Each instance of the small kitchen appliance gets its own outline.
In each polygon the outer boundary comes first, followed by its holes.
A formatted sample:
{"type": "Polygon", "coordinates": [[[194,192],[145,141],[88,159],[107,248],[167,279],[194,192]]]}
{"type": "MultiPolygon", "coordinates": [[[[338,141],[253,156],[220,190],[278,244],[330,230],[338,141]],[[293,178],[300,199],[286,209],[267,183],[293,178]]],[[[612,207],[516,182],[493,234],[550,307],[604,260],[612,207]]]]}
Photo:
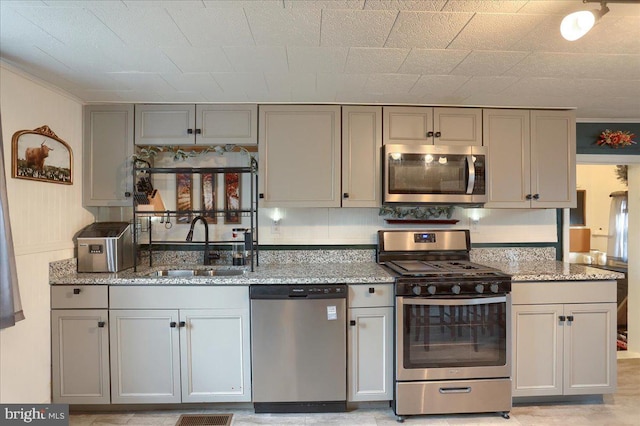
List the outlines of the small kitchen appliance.
{"type": "Polygon", "coordinates": [[[400,422],[408,415],[482,412],[500,412],[506,419],[511,408],[511,276],[496,269],[470,262],[470,239],[468,230],[380,230],[378,234],[377,260],[395,275],[396,314],[395,363],[395,386],[394,409],[400,422]]]}
{"type": "Polygon", "coordinates": [[[486,190],[487,174],[487,148],[479,146],[404,145],[393,144],[383,146],[383,201],[386,205],[390,203],[413,204],[431,204],[438,203],[482,205],[487,201],[488,195],[486,190]]]}
{"type": "Polygon", "coordinates": [[[77,236],[77,272],[116,272],[133,267],[133,242],[131,226],[128,222],[96,222],[82,229],[77,236]]]}

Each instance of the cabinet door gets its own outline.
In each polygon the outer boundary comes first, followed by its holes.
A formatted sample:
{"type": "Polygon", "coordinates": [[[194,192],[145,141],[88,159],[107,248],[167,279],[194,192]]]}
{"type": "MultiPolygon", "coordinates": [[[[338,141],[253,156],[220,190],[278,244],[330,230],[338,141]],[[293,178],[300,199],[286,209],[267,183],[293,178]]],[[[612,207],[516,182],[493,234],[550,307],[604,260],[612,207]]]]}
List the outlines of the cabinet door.
{"type": "Polygon", "coordinates": [[[427,135],[433,131],[433,108],[429,107],[383,107],[383,144],[402,144],[409,145],[434,144],[433,135],[427,135]]]}
{"type": "Polygon", "coordinates": [[[575,304],[565,305],[564,314],[568,319],[564,324],[564,337],[565,341],[564,350],[564,395],[598,394],[613,393],[616,388],[616,303],[599,303],[597,304],[575,304]]]}
{"type": "Polygon", "coordinates": [[[306,106],[269,105],[260,107],[259,150],[259,191],[263,207],[340,207],[340,148],[341,118],[339,106],[306,106]]]}
{"type": "Polygon", "coordinates": [[[526,195],[531,194],[530,185],[531,162],[530,157],[530,123],[529,110],[485,109],[483,113],[483,135],[484,145],[488,147],[488,179],[487,183],[488,201],[485,205],[486,208],[529,208],[531,204],[526,195]]]}
{"type": "Polygon", "coordinates": [[[112,403],[177,403],[181,402],[180,387],[180,371],[178,314],[177,310],[110,310],[111,362],[112,403]]]}
{"type": "Polygon", "coordinates": [[[221,309],[217,310],[180,310],[180,324],[185,324],[180,328],[182,387],[182,402],[238,402],[251,400],[250,376],[249,323],[249,309],[221,309]]]}
{"type": "Polygon", "coordinates": [[[561,111],[533,110],[531,114],[531,193],[533,197],[531,205],[538,208],[553,208],[576,207],[576,161],[575,111],[561,111]]]}
{"type": "Polygon", "coordinates": [[[134,110],[133,105],[93,105],[84,107],[83,171],[83,206],[130,206],[133,189],[132,166],[134,123],[134,110]]]}
{"type": "Polygon", "coordinates": [[[349,342],[348,369],[348,401],[380,401],[393,399],[393,307],[381,307],[379,308],[355,308],[349,309],[349,317],[350,325],[348,338],[349,342]]]}
{"type": "Polygon", "coordinates": [[[196,137],[196,144],[205,144],[209,145],[220,144],[249,145],[257,145],[257,105],[253,104],[249,105],[235,104],[233,105],[196,105],[196,122],[195,129],[196,137]]]}
{"type": "Polygon", "coordinates": [[[379,207],[381,203],[381,183],[380,179],[381,167],[382,125],[382,107],[354,106],[343,106],[342,112],[342,207],[379,207]]]}
{"type": "Polygon", "coordinates": [[[563,363],[563,331],[560,317],[563,313],[563,304],[555,305],[514,305],[512,310],[513,350],[513,369],[512,374],[513,396],[535,396],[562,395],[563,389],[563,377],[562,373],[563,363]]]}
{"type": "Polygon", "coordinates": [[[106,404],[110,403],[109,362],[109,340],[108,331],[105,326],[107,319],[107,310],[53,310],[51,314],[52,328],[52,397],[54,403],[79,404],[106,404]]]}
{"type": "Polygon", "coordinates": [[[135,144],[140,145],[191,145],[195,143],[195,138],[197,130],[195,127],[195,105],[190,104],[186,105],[182,104],[156,105],[138,104],[135,107],[135,144]]]}
{"type": "Polygon", "coordinates": [[[467,146],[482,146],[482,109],[476,108],[434,108],[433,117],[434,145],[467,146]]]}

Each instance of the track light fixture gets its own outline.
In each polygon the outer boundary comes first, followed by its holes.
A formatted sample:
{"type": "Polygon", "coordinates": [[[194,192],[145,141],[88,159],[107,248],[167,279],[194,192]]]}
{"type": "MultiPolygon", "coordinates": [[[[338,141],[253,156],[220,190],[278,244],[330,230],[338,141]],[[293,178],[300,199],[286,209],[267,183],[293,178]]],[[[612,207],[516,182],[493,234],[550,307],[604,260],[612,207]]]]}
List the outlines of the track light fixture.
{"type": "Polygon", "coordinates": [[[610,10],[607,6],[607,3],[633,3],[640,4],[637,0],[609,0],[605,1],[599,0],[583,0],[583,3],[600,3],[601,6],[600,10],[585,10],[572,13],[568,15],[562,20],[560,28],[561,35],[568,41],[574,41],[580,38],[590,31],[597,21],[610,10]]]}

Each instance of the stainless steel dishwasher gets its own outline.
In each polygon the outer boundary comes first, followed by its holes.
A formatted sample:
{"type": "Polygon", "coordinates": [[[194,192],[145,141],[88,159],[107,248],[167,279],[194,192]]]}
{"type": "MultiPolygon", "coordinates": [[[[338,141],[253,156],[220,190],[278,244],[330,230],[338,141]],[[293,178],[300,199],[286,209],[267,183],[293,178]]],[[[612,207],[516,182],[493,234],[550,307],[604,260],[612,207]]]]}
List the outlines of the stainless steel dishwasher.
{"type": "Polygon", "coordinates": [[[346,307],[347,285],[257,285],[250,288],[251,307],[252,383],[254,408],[256,413],[313,412],[331,412],[346,411],[346,307]]]}

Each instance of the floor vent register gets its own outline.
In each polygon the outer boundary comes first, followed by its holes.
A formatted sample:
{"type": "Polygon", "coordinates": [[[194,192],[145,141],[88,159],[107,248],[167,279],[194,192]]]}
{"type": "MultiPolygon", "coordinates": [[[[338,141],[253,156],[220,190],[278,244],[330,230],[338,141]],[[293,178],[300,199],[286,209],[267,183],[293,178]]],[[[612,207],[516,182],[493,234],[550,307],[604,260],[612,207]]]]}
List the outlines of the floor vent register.
{"type": "Polygon", "coordinates": [[[201,414],[197,415],[185,414],[186,415],[181,415],[176,424],[176,426],[230,426],[231,424],[232,414],[217,414],[213,415],[207,414],[201,414]]]}

